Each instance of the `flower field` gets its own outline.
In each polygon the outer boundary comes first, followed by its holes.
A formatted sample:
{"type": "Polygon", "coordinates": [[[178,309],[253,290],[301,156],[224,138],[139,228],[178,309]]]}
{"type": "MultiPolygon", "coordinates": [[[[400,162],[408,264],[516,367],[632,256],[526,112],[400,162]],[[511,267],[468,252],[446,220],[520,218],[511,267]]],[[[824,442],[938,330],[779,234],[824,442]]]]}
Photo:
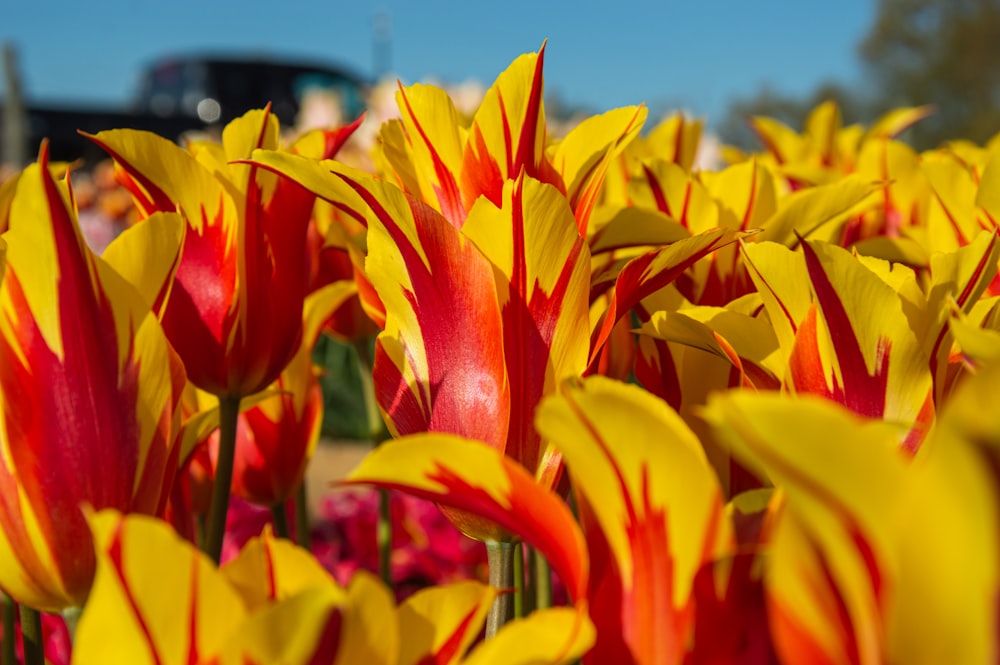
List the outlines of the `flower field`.
{"type": "Polygon", "coordinates": [[[443,664],[996,663],[1000,655],[1000,412],[989,405],[1000,391],[1000,139],[981,146],[960,139],[919,154],[900,137],[932,111],[926,107],[891,110],[870,126],[843,126],[836,105],[821,104],[799,129],[763,117],[749,119],[763,147],[753,154],[725,147],[717,169],[700,160],[703,122],[677,115],[650,123],[644,106],[615,109],[558,130],[545,119],[543,49],[517,57],[469,111],[431,84],[396,86],[393,117],[295,133],[283,130],[267,108],[249,110],[214,139],[174,141],[123,127],[90,136],[110,161],[80,177],[46,155],[0,184],[3,275],[0,290],[0,585],[5,597],[1,663],[443,664]],[[303,481],[319,444],[331,379],[317,362],[331,339],[358,358],[358,419],[374,448],[342,479],[331,478],[311,523],[303,481]]]}

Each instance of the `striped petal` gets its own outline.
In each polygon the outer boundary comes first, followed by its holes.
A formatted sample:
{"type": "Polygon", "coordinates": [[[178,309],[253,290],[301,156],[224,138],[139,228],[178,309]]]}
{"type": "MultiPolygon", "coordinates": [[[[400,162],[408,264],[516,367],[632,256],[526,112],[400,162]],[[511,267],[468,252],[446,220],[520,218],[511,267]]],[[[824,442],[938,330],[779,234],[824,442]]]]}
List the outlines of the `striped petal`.
{"type": "Polygon", "coordinates": [[[475,581],[466,581],[421,590],[406,600],[396,611],[401,637],[401,650],[398,665],[452,665],[458,662],[478,636],[490,608],[499,591],[492,587],[475,581]]]}
{"type": "Polygon", "coordinates": [[[466,216],[466,208],[459,188],[463,144],[457,112],[452,101],[444,90],[433,86],[417,84],[406,88],[401,87],[395,97],[401,114],[402,133],[383,131],[383,137],[391,143],[384,148],[386,157],[394,169],[404,191],[432,205],[457,228],[461,228],[466,216]],[[392,141],[394,136],[401,140],[392,141]]]}
{"type": "Polygon", "coordinates": [[[385,330],[377,338],[373,375],[377,399],[392,432],[400,435],[423,431],[448,432],[481,440],[501,450],[507,438],[510,398],[504,362],[502,325],[492,266],[460,232],[434,210],[407,197],[395,187],[370,180],[348,182],[364,198],[370,210],[366,272],[386,308],[385,330]]]}
{"type": "Polygon", "coordinates": [[[1000,240],[995,230],[991,232],[982,232],[968,245],[950,253],[934,255],[931,259],[931,284],[927,296],[928,329],[922,332],[925,345],[931,345],[928,353],[932,366],[934,385],[934,402],[942,405],[946,393],[950,387],[949,366],[953,336],[949,322],[955,309],[968,314],[997,275],[997,265],[1000,258],[1000,240]]]}
{"type": "Polygon", "coordinates": [[[642,326],[641,333],[655,338],[678,343],[707,352],[721,358],[732,365],[739,375],[739,384],[744,387],[763,389],[779,389],[781,369],[768,360],[777,349],[777,343],[772,330],[765,321],[738,312],[714,308],[695,308],[677,312],[657,312],[642,326]]]}
{"type": "Polygon", "coordinates": [[[587,362],[588,302],[590,256],[585,243],[578,233],[573,216],[564,196],[553,187],[532,179],[521,177],[504,185],[502,208],[498,209],[485,199],[480,200],[470,213],[462,233],[474,243],[495,268],[502,324],[503,353],[509,384],[517,389],[511,392],[509,422],[505,451],[508,456],[547,479],[545,484],[552,487],[558,479],[559,462],[557,458],[546,459],[546,450],[534,427],[534,409],[543,396],[554,393],[562,379],[582,375],[587,362]]]}
{"type": "Polygon", "coordinates": [[[246,611],[239,597],[218,572],[208,558],[178,536],[162,521],[135,516],[125,518],[113,511],[102,511],[90,517],[98,559],[98,574],[76,632],[73,663],[104,665],[108,663],[155,664],[168,665],[195,662],[208,662],[219,655],[228,637],[244,620],[246,611]]]}
{"type": "Polygon", "coordinates": [[[89,137],[115,160],[117,171],[122,174],[138,208],[146,217],[156,211],[179,212],[197,229],[214,219],[235,220],[235,208],[230,197],[225,194],[222,185],[189,153],[172,141],[148,132],[126,129],[105,131],[89,137]]]}
{"type": "Polygon", "coordinates": [[[655,209],[676,221],[691,232],[696,233],[720,226],[720,214],[719,205],[704,186],[696,177],[676,163],[654,158],[642,164],[642,175],[632,178],[629,183],[629,197],[636,205],[649,209],[655,209]]]}
{"type": "Polygon", "coordinates": [[[930,373],[916,336],[903,309],[903,302],[898,292],[858,258],[828,243],[805,241],[802,246],[805,272],[796,255],[763,245],[745,246],[745,253],[752,266],[750,272],[768,310],[782,346],[793,336],[785,383],[793,390],[821,395],[845,405],[860,415],[906,423],[914,427],[914,436],[906,445],[914,450],[922,438],[932,411],[930,373]]]}
{"type": "Polygon", "coordinates": [[[570,595],[576,602],[583,603],[587,582],[587,558],[582,536],[566,504],[555,494],[539,485],[523,467],[496,450],[479,442],[443,434],[417,434],[383,444],[367,456],[347,477],[346,482],[354,484],[372,484],[391,489],[398,489],[466,513],[459,527],[470,536],[483,540],[509,539],[511,534],[521,537],[544,554],[566,585],[570,595]]]}
{"type": "Polygon", "coordinates": [[[163,512],[178,460],[174,437],[179,428],[180,396],[185,381],[184,370],[143,297],[106,263],[86,248],[62,184],[53,180],[46,167],[47,156],[43,148],[41,163],[24,170],[12,205],[10,229],[5,235],[9,250],[6,274],[0,291],[0,391],[3,395],[2,460],[0,467],[0,559],[5,573],[2,585],[20,601],[41,609],[56,610],[83,602],[95,571],[89,531],[79,505],[156,514],[163,512]]]}
{"type": "Polygon", "coordinates": [[[468,136],[463,157],[461,189],[465,208],[469,210],[479,196],[484,196],[499,207],[504,183],[523,174],[562,187],[561,180],[544,157],[545,137],[546,133],[543,99],[543,74],[544,44],[540,52],[521,55],[499,76],[488,91],[475,115],[468,136]]]}
{"type": "Polygon", "coordinates": [[[124,173],[137,204],[146,216],[157,210],[180,211],[189,225],[171,296],[161,316],[168,335],[184,359],[191,378],[200,388],[218,395],[249,395],[273,381],[294,353],[301,331],[301,309],[308,276],[307,267],[301,260],[314,196],[295,182],[246,161],[255,150],[278,148],[278,124],[266,109],[248,112],[225,127],[222,144],[193,144],[191,153],[155,135],[129,130],[115,130],[90,137],[113,157],[119,170],[124,173]]]}
{"type": "Polygon", "coordinates": [[[858,214],[878,201],[873,194],[877,186],[860,176],[850,175],[830,183],[798,190],[780,199],[775,212],[767,221],[763,232],[755,240],[778,242],[794,246],[796,236],[808,237],[823,226],[841,224],[848,216],[858,214]]]}
{"type": "Polygon", "coordinates": [[[595,280],[592,287],[591,300],[606,291],[614,279],[612,295],[608,309],[591,334],[589,366],[593,367],[616,322],[644,298],[666,286],[703,257],[722,247],[736,242],[740,236],[738,232],[725,229],[718,229],[702,233],[641,255],[627,262],[616,275],[602,275],[595,280]]]}
{"type": "Polygon", "coordinates": [[[269,524],[262,535],[253,538],[244,545],[237,556],[229,561],[220,568],[220,573],[240,596],[246,608],[252,612],[262,607],[294,596],[311,588],[330,587],[334,596],[346,601],[346,593],[338,587],[330,575],[308,551],[287,540],[274,538],[269,524]]]}
{"type": "Polygon", "coordinates": [[[553,167],[560,175],[566,187],[566,196],[574,213],[580,235],[587,238],[590,215],[600,195],[605,177],[611,165],[638,134],[647,116],[646,106],[621,108],[588,118],[576,126],[559,142],[552,156],[553,167]]]}
{"type": "MultiPolygon", "coordinates": [[[[252,614],[230,634],[220,658],[213,661],[225,665],[252,665],[279,662],[283,665],[308,665],[337,662],[340,653],[346,650],[348,613],[350,609],[341,592],[329,586],[308,588],[293,596],[262,608],[252,614]]],[[[369,652],[364,654],[366,660],[341,662],[358,662],[392,664],[388,658],[379,659],[369,652]]],[[[371,628],[354,626],[354,630],[371,628]]]]}
{"type": "Polygon", "coordinates": [[[698,569],[730,546],[731,529],[723,514],[723,502],[719,485],[696,436],[669,406],[641,389],[595,375],[543,403],[538,414],[538,428],[563,452],[572,480],[594,568],[589,591],[591,615],[597,630],[597,644],[589,656],[593,662],[678,662],[683,655],[693,627],[692,584],[698,569]]]}
{"type": "Polygon", "coordinates": [[[567,608],[551,608],[534,612],[526,618],[512,621],[504,625],[493,639],[483,642],[463,661],[463,665],[487,665],[500,662],[510,665],[546,665],[566,664],[576,662],[588,652],[595,640],[595,631],[592,623],[581,612],[567,608]]]}
{"type": "Polygon", "coordinates": [[[775,393],[732,392],[712,398],[704,414],[717,434],[741,460],[772,481],[785,495],[784,507],[770,542],[770,553],[765,578],[775,642],[782,657],[790,662],[857,663],[882,663],[883,614],[896,587],[896,561],[892,521],[904,483],[907,460],[898,448],[907,430],[895,424],[863,420],[837,404],[811,396],[794,399],[775,393]]]}
{"type": "Polygon", "coordinates": [[[1000,540],[997,536],[1000,519],[1000,492],[996,471],[1000,453],[1000,424],[994,404],[1000,384],[1000,363],[993,361],[962,383],[948,401],[927,444],[920,451],[911,470],[911,482],[901,499],[903,520],[900,536],[900,579],[888,623],[889,652],[897,662],[928,664],[939,662],[990,662],[1000,650],[1000,637],[996,629],[1000,615],[997,599],[1000,588],[1000,540]]]}
{"type": "Polygon", "coordinates": [[[253,613],[230,637],[221,661],[225,665],[244,665],[248,663],[280,663],[290,665],[313,665],[321,663],[370,663],[374,665],[396,665],[399,647],[399,631],[393,619],[394,604],[390,592],[375,576],[360,570],[352,579],[346,592],[330,584],[310,587],[253,613]]]}
{"type": "Polygon", "coordinates": [[[154,213],[149,218],[125,230],[109,244],[102,254],[102,258],[137,289],[154,312],[160,314],[169,295],[180,258],[180,253],[186,226],[182,217],[174,213],[154,213]]]}

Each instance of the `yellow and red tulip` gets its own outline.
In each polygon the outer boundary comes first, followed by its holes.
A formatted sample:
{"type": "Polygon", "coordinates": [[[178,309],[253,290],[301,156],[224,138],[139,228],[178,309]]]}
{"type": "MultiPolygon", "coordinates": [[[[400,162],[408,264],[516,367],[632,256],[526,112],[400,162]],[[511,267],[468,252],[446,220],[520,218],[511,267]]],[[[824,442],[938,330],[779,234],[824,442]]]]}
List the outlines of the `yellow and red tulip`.
{"type": "Polygon", "coordinates": [[[346,589],[337,585],[307,551],[266,534],[247,543],[236,559],[219,569],[161,521],[104,511],[91,516],[98,561],[98,577],[78,626],[73,663],[209,663],[284,663],[291,665],[325,662],[413,665],[417,663],[492,663],[498,646],[509,664],[562,663],[579,657],[592,643],[593,633],[585,616],[562,607],[513,623],[498,634],[497,645],[485,645],[469,650],[498,591],[478,582],[460,582],[419,592],[397,607],[388,589],[366,571],[357,573],[346,589]],[[559,629],[559,639],[537,639],[559,629]]]}
{"type": "Polygon", "coordinates": [[[725,516],[721,489],[697,438],[674,411],[663,402],[635,386],[629,386],[597,375],[546,400],[538,411],[538,428],[564,455],[576,495],[592,568],[587,595],[589,611],[598,634],[594,649],[585,657],[586,662],[682,663],[694,630],[693,582],[699,568],[732,548],[732,529],[725,516]]]}
{"type": "Polygon", "coordinates": [[[785,387],[794,392],[817,394],[839,402],[860,415],[908,424],[912,429],[905,447],[914,451],[925,436],[934,412],[932,381],[927,356],[907,316],[906,289],[916,289],[912,274],[890,273],[888,264],[863,260],[827,243],[806,241],[802,245],[802,256],[772,243],[744,245],[751,274],[772,323],[786,361],[785,387]]]}
{"type": "Polygon", "coordinates": [[[586,237],[590,216],[611,163],[638,133],[647,115],[644,107],[625,107],[586,120],[550,149],[547,142],[544,106],[544,47],[537,53],[522,54],[500,75],[485,95],[468,128],[462,125],[453,103],[443,90],[422,84],[400,89],[396,96],[402,117],[383,126],[383,159],[392,176],[405,192],[435,208],[459,229],[480,196],[501,207],[504,184],[522,175],[554,186],[567,198],[582,236],[586,237]]]}
{"type": "Polygon", "coordinates": [[[267,110],[252,111],[230,123],[224,130],[222,144],[196,143],[189,152],[156,135],[132,130],[111,130],[91,137],[112,156],[143,215],[159,211],[178,211],[186,218],[188,227],[174,285],[165,303],[157,303],[165,330],[185,362],[190,378],[200,388],[215,395],[244,396],[261,390],[276,379],[298,347],[301,335],[301,312],[307,286],[306,231],[315,197],[296,183],[237,160],[246,159],[258,148],[278,149],[278,122],[267,110]]]}
{"type": "Polygon", "coordinates": [[[571,599],[584,607],[588,575],[588,563],[583,538],[565,502],[550,490],[537,482],[523,467],[498,451],[480,442],[452,435],[427,433],[410,435],[384,444],[368,455],[346,478],[346,483],[375,485],[402,490],[466,514],[458,526],[466,526],[476,537],[495,541],[513,534],[522,538],[543,553],[566,584],[571,599]]]}
{"type": "Polygon", "coordinates": [[[1000,377],[995,364],[971,380],[950,401],[932,433],[913,459],[899,449],[909,430],[897,424],[863,418],[833,402],[807,395],[795,399],[773,393],[733,393],[714,396],[704,414],[719,435],[743,461],[774,482],[778,493],[771,509],[774,527],[766,547],[764,579],[767,609],[774,643],[783,663],[984,662],[998,653],[996,592],[1000,589],[997,530],[998,498],[994,461],[1000,432],[982,398],[994,392],[1000,377]]]}
{"type": "MultiPolygon", "coordinates": [[[[325,287],[307,297],[305,303],[302,341],[294,357],[269,389],[273,394],[258,401],[241,412],[238,419],[232,488],[234,494],[255,504],[272,506],[289,500],[300,484],[319,439],[323,413],[323,397],[312,358],[312,351],[325,322],[344,299],[342,284],[334,284],[325,287]]],[[[208,442],[213,464],[218,454],[218,433],[208,442]]]]}
{"type": "MultiPolygon", "coordinates": [[[[154,515],[163,514],[178,462],[181,391],[186,381],[183,368],[146,300],[112,265],[88,251],[77,224],[70,187],[50,175],[45,145],[38,162],[22,172],[11,206],[6,270],[0,292],[0,391],[5,415],[0,433],[3,451],[0,478],[0,586],[20,602],[47,612],[84,604],[95,570],[93,547],[81,505],[154,515]]],[[[158,271],[155,266],[172,266],[179,249],[181,221],[175,214],[159,214],[147,222],[174,232],[151,237],[140,224],[116,241],[130,248],[119,255],[150,266],[150,274],[169,281],[170,269],[158,271]]],[[[146,284],[154,294],[165,287],[146,284]]]]}

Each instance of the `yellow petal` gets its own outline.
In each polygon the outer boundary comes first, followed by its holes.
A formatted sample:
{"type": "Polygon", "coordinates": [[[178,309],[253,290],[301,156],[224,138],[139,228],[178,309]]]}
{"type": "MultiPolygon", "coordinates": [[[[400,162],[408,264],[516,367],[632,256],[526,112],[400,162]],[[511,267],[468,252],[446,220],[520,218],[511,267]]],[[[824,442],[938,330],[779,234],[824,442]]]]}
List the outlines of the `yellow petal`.
{"type": "Polygon", "coordinates": [[[181,539],[163,521],[141,516],[123,517],[115,511],[102,511],[90,517],[98,558],[98,570],[94,585],[78,625],[74,646],[73,663],[98,665],[157,663],[163,665],[188,663],[191,653],[204,663],[218,654],[229,636],[244,619],[245,610],[241,601],[206,556],[181,539]]]}
{"type": "Polygon", "coordinates": [[[238,556],[221,567],[220,571],[234,589],[239,592],[248,610],[253,611],[267,604],[288,598],[310,588],[329,587],[333,589],[334,597],[346,598],[346,594],[338,587],[333,579],[308,551],[287,540],[275,538],[268,526],[262,535],[252,539],[243,546],[238,556]]]}
{"type": "Polygon", "coordinates": [[[473,580],[420,590],[397,608],[396,615],[398,619],[402,643],[398,665],[416,665],[430,658],[439,665],[450,665],[458,661],[477,637],[492,603],[498,592],[492,587],[473,580]]]}
{"type": "Polygon", "coordinates": [[[550,608],[533,613],[525,618],[506,623],[494,638],[481,644],[463,661],[463,665],[486,665],[503,662],[507,665],[541,665],[569,663],[576,661],[588,652],[595,639],[595,630],[589,619],[581,613],[568,608],[550,608]]]}

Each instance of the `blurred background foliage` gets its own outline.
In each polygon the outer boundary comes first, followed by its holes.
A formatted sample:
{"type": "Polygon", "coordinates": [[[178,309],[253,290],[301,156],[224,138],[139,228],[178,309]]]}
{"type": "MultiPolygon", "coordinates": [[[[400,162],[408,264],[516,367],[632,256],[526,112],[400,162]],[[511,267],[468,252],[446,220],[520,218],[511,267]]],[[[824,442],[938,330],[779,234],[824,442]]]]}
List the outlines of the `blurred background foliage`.
{"type": "Polygon", "coordinates": [[[362,382],[358,351],[355,346],[338,341],[327,335],[321,335],[314,351],[313,359],[317,366],[323,368],[323,373],[319,378],[324,397],[324,413],[322,427],[322,436],[335,439],[371,440],[367,411],[365,387],[362,382]]]}

